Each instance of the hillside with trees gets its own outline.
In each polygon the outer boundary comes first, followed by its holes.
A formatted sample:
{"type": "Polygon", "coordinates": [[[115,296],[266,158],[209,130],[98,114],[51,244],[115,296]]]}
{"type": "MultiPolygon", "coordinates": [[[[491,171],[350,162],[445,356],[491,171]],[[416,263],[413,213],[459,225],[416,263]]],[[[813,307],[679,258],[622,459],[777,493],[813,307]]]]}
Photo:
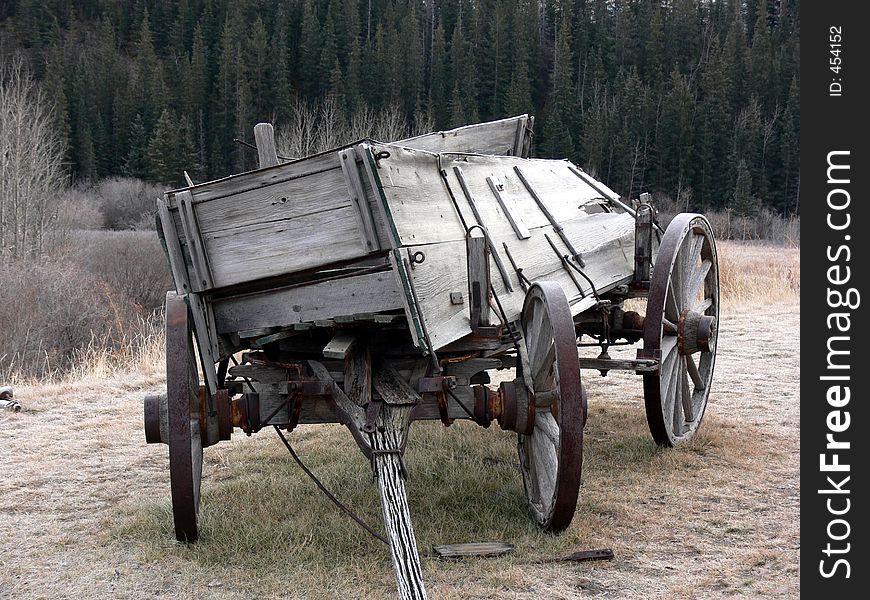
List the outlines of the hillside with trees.
{"type": "Polygon", "coordinates": [[[443,128],[525,112],[537,115],[535,154],[570,158],[628,197],[647,190],[671,197],[681,209],[732,209],[736,214],[752,215],[763,207],[787,216],[799,212],[799,0],[286,0],[12,0],[0,4],[0,59],[22,52],[55,111],[56,126],[67,146],[67,168],[76,182],[123,175],[166,184],[179,184],[183,168],[199,181],[253,168],[257,154],[233,139],[250,141],[253,124],[267,120],[286,132],[301,113],[347,125],[363,115],[393,114],[411,130],[420,124],[443,128]]]}

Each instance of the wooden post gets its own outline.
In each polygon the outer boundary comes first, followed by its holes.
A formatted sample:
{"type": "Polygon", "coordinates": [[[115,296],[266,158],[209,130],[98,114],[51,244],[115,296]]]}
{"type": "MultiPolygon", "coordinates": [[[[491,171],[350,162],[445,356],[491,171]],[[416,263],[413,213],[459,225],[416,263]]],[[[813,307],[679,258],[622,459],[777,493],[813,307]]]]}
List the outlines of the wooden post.
{"type": "Polygon", "coordinates": [[[405,473],[401,457],[404,450],[413,409],[421,399],[418,393],[392,369],[380,369],[373,375],[373,386],[381,396],[383,404],[376,421],[376,431],[369,436],[371,440],[373,469],[378,482],[386,530],[398,586],[399,595],[402,600],[423,600],[427,598],[416,540],[411,519],[405,484],[405,473]]]}
{"type": "Polygon", "coordinates": [[[470,319],[472,329],[490,326],[490,301],[491,291],[490,282],[489,249],[486,239],[478,230],[473,230],[466,240],[467,246],[467,264],[468,274],[470,319]]]}
{"type": "Polygon", "coordinates": [[[269,123],[258,123],[254,128],[254,133],[255,141],[258,153],[259,168],[273,166],[279,164],[277,153],[273,126],[269,123]]]}
{"type": "Polygon", "coordinates": [[[410,514],[401,457],[401,439],[404,434],[413,405],[389,405],[384,403],[377,422],[378,430],[372,435],[373,465],[379,488],[384,516],[384,522],[390,545],[392,560],[397,580],[399,595],[403,600],[421,600],[427,598],[423,580],[420,559],[410,514]]]}

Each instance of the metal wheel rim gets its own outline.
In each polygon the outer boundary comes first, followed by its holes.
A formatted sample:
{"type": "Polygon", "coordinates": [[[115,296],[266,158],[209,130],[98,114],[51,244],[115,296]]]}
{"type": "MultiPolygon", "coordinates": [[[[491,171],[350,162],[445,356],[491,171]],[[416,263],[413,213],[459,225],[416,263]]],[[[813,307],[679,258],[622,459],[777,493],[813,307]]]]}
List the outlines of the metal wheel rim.
{"type": "Polygon", "coordinates": [[[538,525],[549,531],[562,531],[569,525],[575,512],[582,472],[583,415],[582,390],[573,321],[567,299],[561,287],[553,282],[540,282],[533,285],[527,293],[522,315],[522,326],[525,346],[523,376],[527,386],[535,393],[555,391],[556,411],[546,407],[535,410],[535,427],[530,435],[519,435],[518,447],[525,492],[531,512],[538,525]],[[555,460],[556,466],[555,473],[543,467],[555,460]]]}
{"type": "Polygon", "coordinates": [[[644,375],[644,391],[647,419],[653,437],[659,445],[672,446],[689,440],[699,427],[705,412],[712,382],[716,351],[715,341],[709,350],[686,355],[681,353],[678,342],[681,317],[688,308],[701,315],[715,318],[717,329],[719,318],[719,283],[718,262],[714,238],[708,221],[700,214],[682,213],[673,220],[663,236],[651,282],[644,328],[644,349],[661,351],[661,367],[659,373],[644,375]]]}
{"type": "Polygon", "coordinates": [[[198,397],[199,385],[188,317],[188,308],[183,299],[171,291],[166,298],[166,363],[169,425],[169,454],[171,495],[175,533],[178,541],[193,542],[198,538],[197,518],[200,496],[202,461],[202,444],[199,422],[199,404],[198,397]]]}

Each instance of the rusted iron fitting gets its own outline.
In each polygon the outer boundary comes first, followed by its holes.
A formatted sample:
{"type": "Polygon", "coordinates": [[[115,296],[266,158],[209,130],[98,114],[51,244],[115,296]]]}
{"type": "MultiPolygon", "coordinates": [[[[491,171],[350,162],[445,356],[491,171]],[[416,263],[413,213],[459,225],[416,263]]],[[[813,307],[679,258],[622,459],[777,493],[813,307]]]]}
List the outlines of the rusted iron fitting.
{"type": "Polygon", "coordinates": [[[492,405],[491,413],[502,430],[511,431],[527,435],[533,430],[536,405],[535,395],[529,391],[522,379],[516,379],[509,382],[502,382],[497,393],[493,392],[491,401],[492,405]]]}
{"type": "Polygon", "coordinates": [[[241,429],[249,436],[261,428],[260,417],[260,403],[259,394],[251,392],[242,394],[241,398],[235,399],[230,403],[230,412],[232,425],[241,429]]]}
{"type": "Polygon", "coordinates": [[[717,330],[716,317],[700,314],[690,310],[685,310],[680,316],[678,324],[677,346],[680,353],[684,355],[690,355],[700,351],[711,352],[715,345],[717,330]]]}

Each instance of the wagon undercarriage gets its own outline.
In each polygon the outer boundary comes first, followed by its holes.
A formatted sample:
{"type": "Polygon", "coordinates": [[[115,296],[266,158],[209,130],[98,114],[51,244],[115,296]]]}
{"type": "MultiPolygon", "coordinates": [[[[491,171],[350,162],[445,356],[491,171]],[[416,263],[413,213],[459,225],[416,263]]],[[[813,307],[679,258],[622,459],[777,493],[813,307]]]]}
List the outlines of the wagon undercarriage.
{"type": "Polygon", "coordinates": [[[718,317],[718,276],[715,244],[707,221],[701,215],[681,214],[662,233],[647,202],[633,209],[608,188],[568,162],[528,159],[532,120],[524,116],[388,144],[367,141],[286,165],[270,161],[269,136],[257,137],[262,157],[275,166],[166,194],[159,207],[162,232],[177,288],[167,296],[167,393],[145,398],[146,440],[168,444],[176,535],[182,542],[196,539],[203,448],[228,439],[236,428],[249,435],[271,426],[288,433],[307,423],[343,423],[370,462],[380,488],[386,527],[401,597],[426,597],[405,489],[404,448],[412,421],[464,419],[516,433],[524,487],[532,517],[545,530],[561,531],[571,523],[579,494],[587,401],[580,370],[627,370],[642,375],[647,416],[655,442],[670,446],[690,438],[703,418],[713,373],[718,317]],[[636,360],[611,360],[608,347],[642,341],[636,360]],[[515,378],[493,387],[487,372],[515,368],[515,378]],[[644,315],[624,307],[626,299],[649,297],[644,315]],[[597,359],[579,358],[577,344],[600,346],[597,359]],[[204,382],[197,376],[197,353],[204,382]]]}

